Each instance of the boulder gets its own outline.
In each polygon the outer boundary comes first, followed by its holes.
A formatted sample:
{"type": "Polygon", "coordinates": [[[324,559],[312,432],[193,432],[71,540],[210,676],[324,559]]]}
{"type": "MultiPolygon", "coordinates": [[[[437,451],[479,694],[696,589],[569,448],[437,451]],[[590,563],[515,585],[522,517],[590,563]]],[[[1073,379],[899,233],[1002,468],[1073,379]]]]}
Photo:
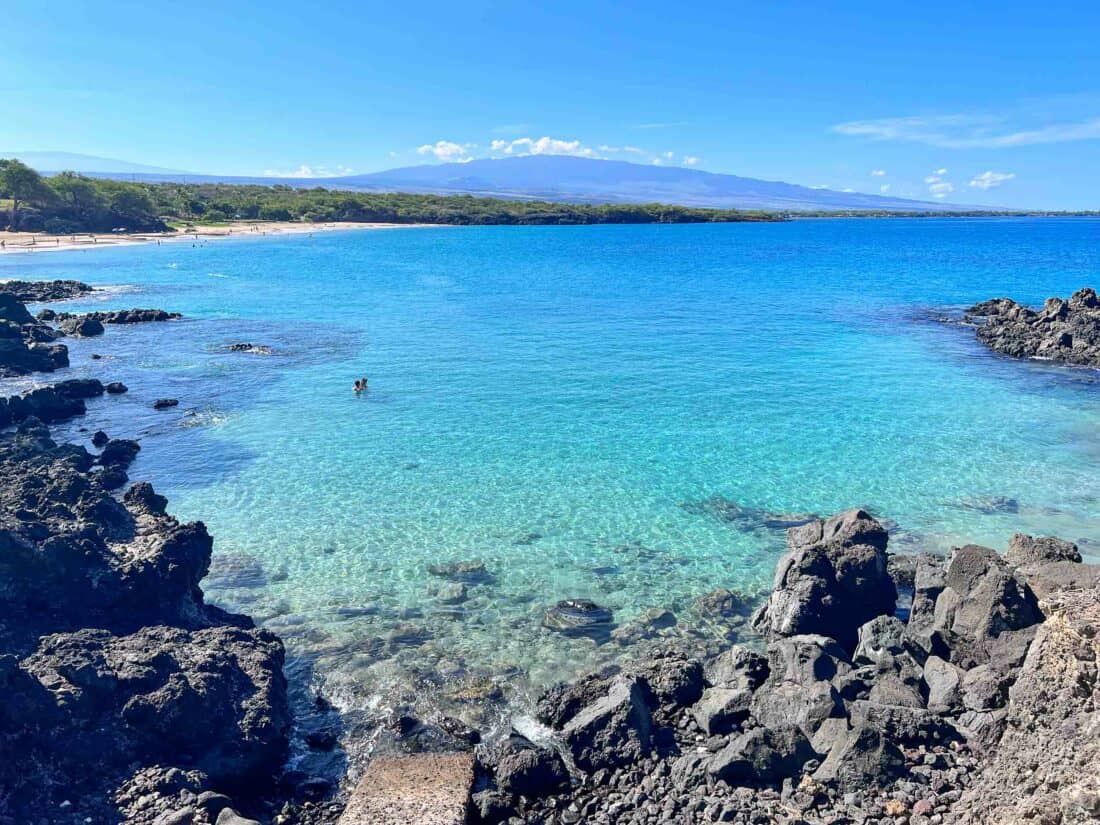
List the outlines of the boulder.
{"type": "Polygon", "coordinates": [[[929,656],[924,667],[923,676],[927,692],[927,708],[938,714],[958,713],[962,708],[961,684],[965,672],[951,663],[936,656],[929,656]]]}
{"type": "Polygon", "coordinates": [[[153,408],[157,410],[161,410],[171,408],[179,405],[179,400],[171,398],[162,398],[154,401],[153,408]]]}
{"type": "Polygon", "coordinates": [[[887,570],[886,552],[887,534],[880,524],[863,510],[851,510],[824,520],[817,520],[788,531],[789,552],[778,563],[773,593],[753,618],[753,625],[770,639],[814,632],[834,638],[847,650],[855,649],[858,627],[877,616],[893,614],[897,596],[896,588],[887,570]]]}
{"type": "Polygon", "coordinates": [[[842,794],[886,786],[905,772],[905,762],[903,752],[876,727],[860,723],[838,739],[813,775],[814,780],[835,786],[842,794]]]}
{"type": "Polygon", "coordinates": [[[749,716],[753,691],[745,687],[709,687],[704,690],[701,699],[692,707],[692,715],[698,727],[709,735],[726,734],[743,723],[749,716]]]}
{"type": "Polygon", "coordinates": [[[652,658],[628,666],[624,671],[625,677],[637,679],[643,687],[647,705],[656,715],[666,717],[676,711],[693,705],[702,695],[705,685],[704,671],[701,662],[684,656],[674,651],[654,651],[652,658]]]}
{"type": "Polygon", "coordinates": [[[104,334],[104,326],[100,321],[94,318],[86,317],[77,317],[66,321],[61,324],[61,328],[66,334],[78,337],[92,337],[104,334]]]}
{"type": "Polygon", "coordinates": [[[139,442],[129,439],[111,439],[104,446],[97,460],[99,464],[105,467],[119,468],[124,470],[132,464],[141,448],[139,442]]]}
{"type": "Polygon", "coordinates": [[[1011,539],[1005,559],[1010,565],[1018,567],[1041,564],[1049,562],[1081,562],[1082,558],[1076,544],[1054,537],[1043,537],[1035,538],[1017,532],[1011,539]]]}
{"type": "Polygon", "coordinates": [[[809,741],[797,727],[787,727],[778,729],[756,728],[739,735],[711,758],[708,767],[709,774],[719,780],[735,786],[778,783],[784,779],[797,776],[808,761],[817,757],[809,741]]]}
{"type": "Polygon", "coordinates": [[[1043,617],[1034,594],[1026,583],[1017,577],[1001,557],[993,550],[975,545],[967,545],[954,551],[946,572],[945,587],[936,600],[932,626],[941,636],[951,651],[949,660],[965,668],[990,661],[999,635],[1028,628],[1042,621],[1043,617]]]}
{"type": "Polygon", "coordinates": [[[744,686],[754,691],[767,679],[769,672],[768,659],[756,652],[740,645],[734,645],[709,660],[704,667],[704,675],[707,683],[713,686],[730,687],[744,686]]]}
{"type": "Polygon", "coordinates": [[[111,382],[106,385],[105,389],[108,394],[122,394],[128,392],[128,388],[123,382],[111,382]]]}
{"type": "Polygon", "coordinates": [[[496,757],[494,773],[499,788],[505,792],[533,799],[541,798],[558,792],[569,785],[569,774],[561,757],[552,748],[538,747],[524,737],[514,732],[500,748],[496,757]]]}
{"type": "Polygon", "coordinates": [[[562,737],[579,769],[589,772],[605,768],[610,769],[635,762],[649,754],[651,747],[652,721],[646,701],[647,687],[638,679],[618,678],[613,680],[606,695],[584,708],[563,726],[562,737]]]}

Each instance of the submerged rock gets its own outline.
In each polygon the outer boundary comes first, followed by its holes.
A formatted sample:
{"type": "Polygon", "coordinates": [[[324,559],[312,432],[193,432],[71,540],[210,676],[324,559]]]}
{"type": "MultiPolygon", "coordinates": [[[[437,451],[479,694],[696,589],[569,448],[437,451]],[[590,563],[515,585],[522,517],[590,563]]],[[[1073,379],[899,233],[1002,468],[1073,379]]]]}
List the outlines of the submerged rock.
{"type": "Polygon", "coordinates": [[[612,611],[586,599],[567,599],[559,602],[545,612],[542,622],[543,627],[570,635],[609,634],[612,620],[612,611]]]}
{"type": "Polygon", "coordinates": [[[154,409],[161,410],[171,408],[179,405],[179,400],[172,398],[164,398],[162,399],[157,399],[152,405],[154,409]]]}
{"type": "Polygon", "coordinates": [[[474,560],[457,561],[433,564],[428,567],[428,571],[431,575],[466,583],[485,583],[492,580],[492,574],[488,572],[483,562],[474,560]]]}
{"type": "Polygon", "coordinates": [[[679,506],[689,513],[709,516],[727,524],[733,525],[745,531],[751,531],[763,528],[774,530],[784,530],[806,524],[818,518],[814,513],[774,513],[760,508],[744,505],[719,495],[715,495],[709,498],[696,502],[684,502],[679,506]]]}

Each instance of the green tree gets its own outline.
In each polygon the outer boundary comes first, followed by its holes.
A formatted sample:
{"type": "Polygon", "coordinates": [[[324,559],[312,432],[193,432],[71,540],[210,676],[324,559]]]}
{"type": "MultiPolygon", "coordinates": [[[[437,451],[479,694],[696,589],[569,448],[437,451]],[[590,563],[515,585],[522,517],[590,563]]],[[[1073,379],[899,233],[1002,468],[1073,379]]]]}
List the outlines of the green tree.
{"type": "Polygon", "coordinates": [[[25,204],[48,204],[53,200],[54,194],[38,172],[16,159],[0,160],[0,195],[13,199],[10,222],[13,228],[17,225],[18,210],[21,202],[25,204]]]}

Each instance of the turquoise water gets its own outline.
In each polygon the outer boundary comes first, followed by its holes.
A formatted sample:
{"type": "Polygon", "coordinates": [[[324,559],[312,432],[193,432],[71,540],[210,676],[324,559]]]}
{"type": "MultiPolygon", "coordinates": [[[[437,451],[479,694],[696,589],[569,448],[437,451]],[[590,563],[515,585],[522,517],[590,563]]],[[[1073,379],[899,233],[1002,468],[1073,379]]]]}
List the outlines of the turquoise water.
{"type": "Polygon", "coordinates": [[[132,476],[152,480],[180,517],[207,521],[221,559],[249,556],[263,564],[269,580],[261,587],[213,586],[212,599],[254,613],[286,637],[293,651],[315,657],[317,674],[347,703],[380,704],[416,690],[451,697],[496,678],[510,697],[629,652],[618,645],[564,637],[539,627],[543,610],[560,598],[589,597],[613,609],[619,625],[656,606],[672,609],[689,632],[694,598],[720,585],[752,593],[768,586],[784,535],[751,519],[731,525],[682,505],[717,495],[766,512],[830,512],[860,504],[897,523],[896,545],[909,551],[974,540],[1003,548],[1014,531],[1063,534],[1096,559],[1100,541],[1098,373],[1010,361],[983,351],[967,328],[928,322],[928,311],[1005,294],[1030,303],[1095,282],[1100,269],[1100,221],[1084,219],[805,221],[771,225],[395,229],[0,257],[2,278],[75,278],[121,288],[77,307],[157,306],[184,312],[184,322],[108,330],[105,338],[72,342],[73,373],[124,380],[132,392],[95,402],[83,426],[144,439],[132,476]],[[481,559],[496,581],[471,587],[469,601],[455,609],[437,599],[429,563],[481,559]],[[271,345],[269,357],[225,352],[236,340],[271,345]],[[1017,512],[985,511],[992,496],[1015,499],[1017,512]],[[151,400],[178,396],[177,410],[154,413],[151,400]],[[370,393],[354,396],[351,381],[369,375],[370,393]]]}

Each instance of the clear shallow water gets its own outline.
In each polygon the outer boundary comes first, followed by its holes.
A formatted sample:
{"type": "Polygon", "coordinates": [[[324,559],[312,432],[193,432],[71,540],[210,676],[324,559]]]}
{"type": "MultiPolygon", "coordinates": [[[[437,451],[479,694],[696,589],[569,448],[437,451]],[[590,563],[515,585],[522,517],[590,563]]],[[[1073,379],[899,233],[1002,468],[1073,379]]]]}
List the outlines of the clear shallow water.
{"type": "Polygon", "coordinates": [[[860,504],[899,524],[898,547],[940,549],[967,540],[1002,548],[1015,530],[1064,535],[1095,559],[1100,545],[1100,388],[1096,372],[1009,361],[979,348],[969,329],[926,322],[927,310],[1005,294],[1030,303],[1095,282],[1100,269],[1100,221],[1081,219],[806,221],[773,225],[401,229],[3,257],[0,278],[68,278],[129,287],[75,307],[157,306],[184,312],[185,321],[109,330],[104,338],[71,343],[72,372],[127,382],[130,394],[94,402],[81,427],[143,437],[144,448],[130,475],[152,480],[181,518],[207,521],[221,558],[253,557],[270,576],[263,587],[211,587],[212,598],[263,618],[299,652],[315,653],[317,672],[349,702],[389,701],[428,681],[451,703],[481,692],[490,677],[519,692],[623,654],[620,646],[562,637],[538,627],[543,610],[562,597],[589,597],[612,608],[618,625],[653,607],[666,607],[692,625],[691,600],[720,585],[751,592],[767,587],[783,544],[783,533],[752,524],[732,526],[680,506],[716,495],[762,510],[830,512],[860,504]],[[429,563],[479,558],[496,577],[457,610],[439,602],[429,563]],[[1017,513],[986,513],[971,506],[998,495],[1018,501],[1017,513]],[[270,357],[225,352],[235,340],[271,345],[270,357]],[[157,413],[148,404],[165,395],[181,399],[178,410],[157,413]],[[350,386],[358,375],[370,376],[371,392],[356,398],[350,386]]]}

